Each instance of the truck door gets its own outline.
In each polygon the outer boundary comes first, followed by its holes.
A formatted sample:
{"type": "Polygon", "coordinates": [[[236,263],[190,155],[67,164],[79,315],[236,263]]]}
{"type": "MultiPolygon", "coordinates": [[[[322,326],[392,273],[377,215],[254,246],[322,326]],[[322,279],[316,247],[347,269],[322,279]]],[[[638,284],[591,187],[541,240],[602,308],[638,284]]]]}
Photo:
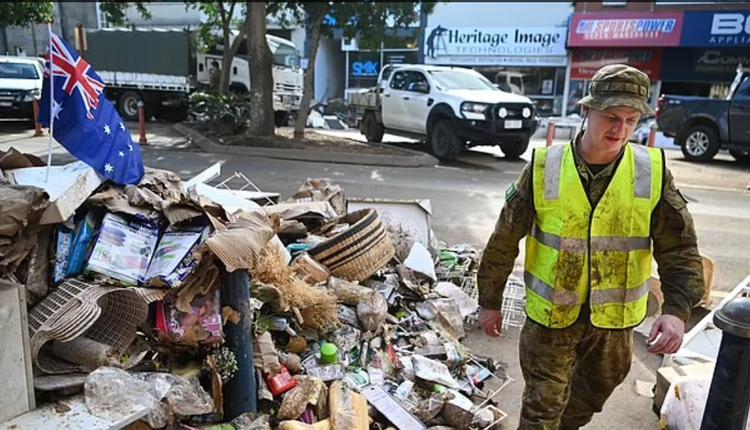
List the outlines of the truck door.
{"type": "Polygon", "coordinates": [[[729,130],[730,142],[735,143],[746,144],[750,145],[750,74],[743,79],[730,102],[729,117],[729,130]]]}
{"type": "Polygon", "coordinates": [[[409,71],[407,82],[404,93],[401,97],[403,102],[405,112],[404,119],[404,127],[406,130],[418,133],[426,133],[426,126],[430,105],[428,101],[431,89],[427,78],[422,72],[416,71],[409,71]]]}
{"type": "Polygon", "coordinates": [[[407,71],[396,71],[390,80],[388,85],[383,91],[381,99],[382,101],[382,117],[384,126],[388,128],[393,128],[402,129],[404,126],[404,117],[406,114],[402,96],[407,93],[404,89],[407,82],[407,71]]]}

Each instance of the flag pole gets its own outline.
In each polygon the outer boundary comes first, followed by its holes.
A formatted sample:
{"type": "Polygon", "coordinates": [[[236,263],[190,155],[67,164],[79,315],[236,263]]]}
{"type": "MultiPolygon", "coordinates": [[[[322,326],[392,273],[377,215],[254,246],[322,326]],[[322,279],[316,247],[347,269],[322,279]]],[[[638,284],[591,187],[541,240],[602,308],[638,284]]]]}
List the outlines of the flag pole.
{"type": "Polygon", "coordinates": [[[49,38],[48,49],[50,73],[49,78],[50,92],[50,106],[49,129],[48,149],[47,166],[45,178],[45,182],[48,182],[52,155],[52,148],[54,115],[54,101],[53,70],[52,37],[52,32],[51,21],[48,24],[48,32],[49,38]]]}

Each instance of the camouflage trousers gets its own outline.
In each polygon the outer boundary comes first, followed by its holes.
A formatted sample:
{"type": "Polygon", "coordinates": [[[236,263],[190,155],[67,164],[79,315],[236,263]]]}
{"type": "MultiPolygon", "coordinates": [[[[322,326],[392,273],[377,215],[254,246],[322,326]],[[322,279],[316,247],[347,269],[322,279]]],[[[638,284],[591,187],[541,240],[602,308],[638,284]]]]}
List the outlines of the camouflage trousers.
{"type": "Polygon", "coordinates": [[[547,328],[527,318],[520,337],[519,348],[519,357],[525,384],[519,430],[564,430],[577,429],[590,421],[594,413],[600,412],[605,402],[617,386],[622,383],[630,369],[633,349],[633,338],[632,329],[612,330],[597,328],[591,325],[587,312],[582,314],[574,324],[564,329],[553,329],[547,328]]]}

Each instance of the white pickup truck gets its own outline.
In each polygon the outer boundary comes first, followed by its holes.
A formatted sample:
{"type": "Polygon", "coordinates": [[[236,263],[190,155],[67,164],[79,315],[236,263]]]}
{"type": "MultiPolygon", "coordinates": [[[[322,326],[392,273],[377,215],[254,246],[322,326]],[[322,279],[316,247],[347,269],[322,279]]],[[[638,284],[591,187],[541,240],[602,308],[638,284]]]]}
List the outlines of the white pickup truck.
{"type": "Polygon", "coordinates": [[[429,142],[433,154],[443,161],[454,160],[464,148],[480,145],[499,145],[506,157],[512,159],[517,158],[526,151],[530,137],[535,132],[539,122],[533,103],[529,98],[500,90],[486,78],[472,69],[425,65],[387,65],[381,70],[377,86],[365,92],[352,94],[349,106],[361,115],[360,130],[369,142],[381,142],[384,132],[429,142]]]}

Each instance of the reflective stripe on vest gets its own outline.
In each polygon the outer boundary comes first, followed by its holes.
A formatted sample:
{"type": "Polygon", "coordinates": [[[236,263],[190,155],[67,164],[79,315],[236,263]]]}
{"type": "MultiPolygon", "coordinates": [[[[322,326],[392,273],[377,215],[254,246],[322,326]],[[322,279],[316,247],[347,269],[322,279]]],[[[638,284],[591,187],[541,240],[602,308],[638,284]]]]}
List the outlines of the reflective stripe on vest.
{"type": "Polygon", "coordinates": [[[527,315],[546,327],[565,327],[575,322],[581,307],[588,297],[591,308],[591,322],[596,326],[604,328],[623,328],[637,325],[645,316],[648,291],[647,282],[651,272],[650,214],[660,199],[663,170],[661,151],[638,145],[628,144],[607,189],[593,211],[577,171],[571,145],[557,145],[535,151],[532,169],[534,199],[536,216],[531,233],[527,238],[525,283],[527,287],[527,315]]]}

